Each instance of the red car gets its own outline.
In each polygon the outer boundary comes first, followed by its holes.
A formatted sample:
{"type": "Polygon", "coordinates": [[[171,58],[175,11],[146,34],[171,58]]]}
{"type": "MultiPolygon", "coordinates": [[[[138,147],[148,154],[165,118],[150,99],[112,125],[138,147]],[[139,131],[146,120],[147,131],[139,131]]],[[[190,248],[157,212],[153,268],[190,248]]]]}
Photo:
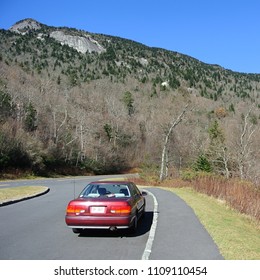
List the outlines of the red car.
{"type": "Polygon", "coordinates": [[[145,197],[144,199],[145,192],[141,192],[134,183],[127,181],[96,181],[98,182],[93,182],[87,185],[80,194],[78,198],[69,202],[66,213],[65,220],[67,225],[72,229],[74,233],[80,233],[85,229],[108,229],[112,230],[129,228],[133,231],[137,230],[138,220],[145,212],[145,197]]]}

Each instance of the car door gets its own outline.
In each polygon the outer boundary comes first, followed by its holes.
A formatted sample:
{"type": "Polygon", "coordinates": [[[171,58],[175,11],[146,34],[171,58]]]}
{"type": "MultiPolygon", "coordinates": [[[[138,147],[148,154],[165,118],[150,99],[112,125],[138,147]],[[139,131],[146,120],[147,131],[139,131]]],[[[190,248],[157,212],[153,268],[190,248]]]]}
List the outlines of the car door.
{"type": "Polygon", "coordinates": [[[137,209],[139,213],[142,212],[142,208],[144,207],[144,199],[140,191],[135,184],[132,183],[133,194],[137,209]]]}

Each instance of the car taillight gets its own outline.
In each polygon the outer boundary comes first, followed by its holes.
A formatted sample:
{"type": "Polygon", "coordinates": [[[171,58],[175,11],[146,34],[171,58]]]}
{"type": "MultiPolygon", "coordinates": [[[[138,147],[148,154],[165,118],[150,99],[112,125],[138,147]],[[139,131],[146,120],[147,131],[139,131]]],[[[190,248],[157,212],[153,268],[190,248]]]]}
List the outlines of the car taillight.
{"type": "Polygon", "coordinates": [[[77,205],[69,204],[66,211],[68,215],[69,214],[77,214],[85,212],[85,210],[81,205],[77,205]]]}
{"type": "Polygon", "coordinates": [[[131,206],[127,205],[123,205],[121,206],[111,206],[111,208],[110,212],[114,214],[130,214],[131,212],[131,206]]]}

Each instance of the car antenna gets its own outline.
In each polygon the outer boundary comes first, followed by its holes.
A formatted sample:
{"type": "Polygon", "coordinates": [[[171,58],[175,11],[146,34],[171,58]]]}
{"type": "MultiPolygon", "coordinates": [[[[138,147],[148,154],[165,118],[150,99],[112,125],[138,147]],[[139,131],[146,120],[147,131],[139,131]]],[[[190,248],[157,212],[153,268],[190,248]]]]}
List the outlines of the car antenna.
{"type": "Polygon", "coordinates": [[[75,176],[74,179],[74,200],[76,198],[75,189],[75,176]]]}

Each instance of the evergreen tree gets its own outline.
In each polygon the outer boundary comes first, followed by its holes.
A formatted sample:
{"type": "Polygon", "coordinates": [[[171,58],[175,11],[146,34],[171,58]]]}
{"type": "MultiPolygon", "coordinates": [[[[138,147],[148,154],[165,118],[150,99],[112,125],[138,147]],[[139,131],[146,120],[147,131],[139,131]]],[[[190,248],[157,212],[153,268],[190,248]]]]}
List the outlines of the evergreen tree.
{"type": "Polygon", "coordinates": [[[12,115],[13,109],[11,102],[11,98],[9,94],[4,92],[0,90],[0,121],[12,115]]]}
{"type": "Polygon", "coordinates": [[[224,134],[217,121],[214,121],[214,122],[208,131],[209,133],[210,143],[209,148],[207,152],[207,155],[211,165],[212,166],[214,171],[221,174],[225,174],[225,175],[228,179],[230,175],[229,167],[230,163],[230,156],[226,145],[225,140],[224,134]]]}
{"type": "Polygon", "coordinates": [[[210,163],[206,156],[204,154],[200,154],[195,164],[194,169],[197,171],[211,172],[212,170],[211,164],[210,163]]]}
{"type": "Polygon", "coordinates": [[[103,127],[110,142],[112,140],[113,136],[112,134],[113,132],[112,126],[109,124],[105,124],[104,127],[103,127]]]}
{"type": "Polygon", "coordinates": [[[124,93],[123,102],[124,102],[126,106],[128,111],[128,115],[130,116],[134,113],[134,109],[133,102],[134,104],[134,99],[131,92],[128,91],[124,93]]]}
{"type": "Polygon", "coordinates": [[[30,102],[26,108],[24,126],[25,124],[25,129],[30,132],[31,132],[37,129],[37,112],[32,103],[30,102]]]}

